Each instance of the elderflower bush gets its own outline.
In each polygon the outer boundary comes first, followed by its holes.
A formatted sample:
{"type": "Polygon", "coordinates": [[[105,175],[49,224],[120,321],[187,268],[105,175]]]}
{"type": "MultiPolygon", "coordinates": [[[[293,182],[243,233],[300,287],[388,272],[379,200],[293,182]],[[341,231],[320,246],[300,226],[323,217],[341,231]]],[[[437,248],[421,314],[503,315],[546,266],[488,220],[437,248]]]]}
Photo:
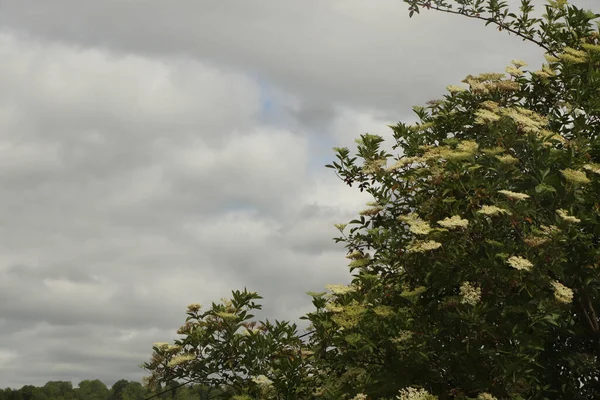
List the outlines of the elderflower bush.
{"type": "MultiPolygon", "coordinates": [[[[597,320],[600,250],[600,176],[600,104],[590,82],[600,88],[600,55],[598,33],[589,22],[593,15],[558,2],[546,8],[550,26],[561,18],[582,18],[570,28],[577,41],[555,33],[565,26],[541,27],[532,23],[527,29],[548,48],[547,61],[539,71],[528,71],[524,62],[514,60],[504,73],[488,73],[464,78],[465,86],[451,85],[445,98],[414,109],[420,121],[412,126],[400,123],[392,127],[395,155],[381,150],[382,136],[361,135],[355,157],[348,148],[336,149],[338,161],[330,166],[347,183],[371,194],[377,207],[345,225],[337,241],[345,242],[350,254],[371,254],[359,265],[351,265],[357,290],[338,300],[335,310],[325,305],[322,296],[313,297],[318,311],[308,315],[319,332],[313,343],[326,342],[341,374],[362,367],[368,374],[361,392],[387,396],[401,388],[426,387],[437,396],[461,395],[472,398],[592,398],[590,393],[600,393],[592,377],[598,372],[593,338],[600,333],[597,320]],[[341,324],[340,309],[362,310],[352,315],[352,324],[341,324]],[[391,307],[393,314],[382,316],[373,311],[378,306],[391,307]],[[567,370],[577,363],[577,373],[567,370]],[[577,380],[585,383],[580,391],[577,380]]],[[[429,6],[442,9],[452,2],[432,1],[429,6]]],[[[422,395],[406,391],[404,399],[422,395]]],[[[464,9],[475,9],[474,2],[466,2],[464,9]]],[[[406,1],[416,6],[426,2],[406,1]]]]}
{"type": "Polygon", "coordinates": [[[171,344],[165,342],[155,343],[151,360],[142,366],[151,373],[146,379],[146,383],[152,388],[156,389],[177,379],[193,379],[196,383],[214,387],[224,387],[228,393],[254,398],[268,399],[277,398],[277,394],[290,391],[300,395],[309,396],[312,379],[309,375],[311,352],[303,345],[294,325],[284,321],[272,323],[268,321],[256,323],[252,320],[252,311],[262,307],[254,301],[261,298],[257,293],[245,291],[232,291],[232,299],[222,299],[220,304],[213,303],[210,309],[202,313],[200,304],[195,303],[188,305],[186,323],[176,332],[183,337],[171,344]]]}
{"type": "Polygon", "coordinates": [[[414,126],[400,123],[392,127],[394,155],[380,149],[384,138],[366,134],[358,138],[356,157],[346,148],[335,149],[337,160],[330,165],[344,182],[374,197],[353,221],[335,225],[342,235],[334,239],[347,245],[351,285],[327,285],[323,293],[310,292],[315,310],[301,317],[311,322],[312,336],[303,344],[292,325],[284,323],[253,325],[249,322],[257,294],[234,292],[234,298],[201,314],[199,305],[190,305],[187,322],[179,331],[184,337],[173,344],[157,343],[152,360],[144,366],[151,372],[150,383],[158,384],[193,378],[199,382],[230,387],[232,398],[409,399],[600,399],[599,368],[600,208],[600,113],[600,35],[592,22],[596,15],[570,5],[564,0],[549,0],[542,18],[535,17],[529,0],[521,0],[520,13],[511,13],[506,3],[493,0],[406,0],[411,15],[429,8],[485,21],[543,48],[546,61],[538,70],[528,70],[526,63],[514,59],[503,72],[467,76],[461,84],[450,85],[444,98],[413,109],[420,120],[414,126]]]}

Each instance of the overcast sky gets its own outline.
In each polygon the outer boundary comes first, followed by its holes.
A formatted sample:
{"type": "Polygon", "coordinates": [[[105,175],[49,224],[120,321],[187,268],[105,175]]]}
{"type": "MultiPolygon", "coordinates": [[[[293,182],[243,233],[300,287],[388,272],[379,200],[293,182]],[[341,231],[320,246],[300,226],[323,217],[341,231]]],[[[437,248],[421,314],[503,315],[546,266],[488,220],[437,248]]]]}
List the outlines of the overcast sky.
{"type": "MultiPolygon", "coordinates": [[[[536,47],[474,20],[431,12],[409,19],[402,0],[175,0],[1,0],[0,13],[0,387],[44,384],[48,380],[100,379],[110,385],[120,378],[138,380],[145,373],[137,366],[149,358],[153,342],[173,339],[185,316],[188,302],[208,304],[244,286],[264,296],[264,317],[295,320],[313,307],[305,291],[322,289],[326,283],[347,283],[350,279],[344,246],[330,239],[338,234],[332,224],[350,220],[370,199],[340,182],[324,165],[334,159],[333,146],[351,146],[358,135],[367,132],[391,137],[387,124],[414,121],[411,107],[442,96],[448,84],[458,84],[468,74],[503,70],[513,57],[529,62],[531,69],[539,69],[542,53],[536,47]]],[[[579,0],[573,3],[589,8],[595,0],[579,0]]]]}

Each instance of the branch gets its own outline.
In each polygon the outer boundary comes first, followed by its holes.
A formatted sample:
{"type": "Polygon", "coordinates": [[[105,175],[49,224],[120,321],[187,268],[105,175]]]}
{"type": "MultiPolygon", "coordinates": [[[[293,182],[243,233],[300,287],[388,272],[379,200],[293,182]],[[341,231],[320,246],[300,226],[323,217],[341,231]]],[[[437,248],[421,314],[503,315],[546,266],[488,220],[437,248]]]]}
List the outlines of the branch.
{"type": "Polygon", "coordinates": [[[484,21],[492,23],[503,29],[520,37],[525,40],[533,43],[544,49],[553,56],[557,56],[550,48],[541,41],[533,38],[529,36],[525,35],[519,31],[513,29],[492,18],[486,18],[481,16],[477,14],[467,14],[466,12],[456,11],[449,9],[444,9],[434,5],[430,5],[426,8],[435,10],[452,14],[462,15],[467,17],[484,21]]]}

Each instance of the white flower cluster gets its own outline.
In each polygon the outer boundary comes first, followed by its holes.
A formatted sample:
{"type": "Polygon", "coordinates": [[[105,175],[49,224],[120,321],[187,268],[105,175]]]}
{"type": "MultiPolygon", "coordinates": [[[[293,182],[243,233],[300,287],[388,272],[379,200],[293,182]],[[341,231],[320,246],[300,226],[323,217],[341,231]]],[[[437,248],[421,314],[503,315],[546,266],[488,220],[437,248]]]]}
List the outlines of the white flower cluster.
{"type": "Polygon", "coordinates": [[[581,222],[581,220],[573,216],[569,215],[567,210],[561,209],[557,209],[556,212],[563,221],[571,223],[577,223],[581,222]]]}
{"type": "Polygon", "coordinates": [[[367,400],[367,395],[363,394],[364,393],[360,393],[358,394],[350,400],[367,400]]]}
{"type": "Polygon", "coordinates": [[[498,399],[489,393],[485,392],[482,392],[484,393],[480,393],[477,397],[477,400],[496,400],[498,399]]]}
{"type": "Polygon", "coordinates": [[[592,163],[593,164],[585,164],[583,167],[584,169],[593,173],[598,174],[600,175],[600,165],[592,163]]]}
{"type": "Polygon", "coordinates": [[[474,285],[470,282],[464,282],[460,288],[460,295],[462,296],[461,303],[471,305],[473,306],[480,302],[482,293],[481,288],[474,285]]]}
{"type": "Polygon", "coordinates": [[[457,215],[453,215],[455,216],[445,218],[445,219],[436,222],[440,225],[445,228],[449,229],[466,228],[468,225],[468,220],[464,219],[457,215]]]}
{"type": "Polygon", "coordinates": [[[196,359],[196,356],[192,354],[180,354],[175,356],[168,362],[168,366],[170,367],[174,367],[185,363],[196,359]]]}
{"type": "Polygon", "coordinates": [[[584,172],[568,168],[560,171],[564,178],[568,181],[574,184],[585,184],[590,183],[590,179],[588,178],[584,172]]]}
{"type": "Polygon", "coordinates": [[[412,213],[405,216],[400,216],[399,219],[409,225],[409,230],[417,235],[426,235],[430,233],[432,229],[427,222],[419,218],[417,214],[412,213]]]}
{"type": "Polygon", "coordinates": [[[562,303],[568,304],[572,303],[574,294],[572,290],[564,285],[557,281],[551,283],[554,288],[554,293],[556,300],[562,303]]]}
{"type": "Polygon", "coordinates": [[[410,253],[425,253],[423,252],[434,250],[440,247],[441,247],[441,243],[431,240],[427,241],[417,241],[407,247],[407,252],[410,253]]]}
{"type": "Polygon", "coordinates": [[[400,390],[399,394],[396,398],[399,400],[436,400],[439,398],[431,394],[423,388],[416,389],[418,388],[409,387],[400,390]]]}
{"type": "Polygon", "coordinates": [[[533,266],[533,264],[528,260],[522,257],[517,256],[513,256],[508,259],[508,261],[509,265],[518,270],[523,270],[530,271],[533,266]]]}
{"type": "Polygon", "coordinates": [[[481,207],[481,209],[477,211],[478,213],[489,216],[495,216],[499,214],[506,214],[510,215],[511,213],[507,210],[496,206],[490,205],[485,205],[481,207]]]}
{"type": "Polygon", "coordinates": [[[506,190],[501,190],[498,192],[513,200],[522,200],[530,198],[530,196],[526,194],[514,192],[506,190]]]}
{"type": "Polygon", "coordinates": [[[193,304],[189,304],[187,307],[188,312],[198,312],[201,308],[202,307],[201,304],[197,303],[191,303],[193,304]]]}
{"type": "Polygon", "coordinates": [[[258,385],[262,387],[267,387],[272,385],[273,383],[269,378],[264,375],[259,375],[257,376],[252,378],[252,381],[258,385]]]}
{"type": "Polygon", "coordinates": [[[325,288],[330,291],[337,295],[340,295],[348,293],[353,292],[357,289],[356,288],[348,285],[334,284],[329,284],[325,285],[325,288]]]}

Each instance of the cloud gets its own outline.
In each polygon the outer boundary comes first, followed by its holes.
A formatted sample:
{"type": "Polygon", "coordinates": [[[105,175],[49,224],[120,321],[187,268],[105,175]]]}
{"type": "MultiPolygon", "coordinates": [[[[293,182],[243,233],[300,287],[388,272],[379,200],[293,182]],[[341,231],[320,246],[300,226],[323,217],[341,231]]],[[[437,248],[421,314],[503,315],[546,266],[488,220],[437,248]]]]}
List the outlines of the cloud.
{"type": "Polygon", "coordinates": [[[0,200],[0,386],[40,385],[49,380],[103,379],[108,385],[121,378],[139,379],[143,373],[137,366],[150,356],[152,342],[173,339],[189,302],[207,304],[246,286],[264,296],[262,317],[294,320],[312,308],[307,290],[321,290],[326,283],[345,283],[350,280],[344,246],[330,240],[339,234],[332,224],[348,222],[370,197],[345,185],[323,166],[334,158],[332,146],[354,146],[353,140],[363,132],[392,136],[387,124],[414,120],[410,107],[443,95],[445,85],[459,82],[468,73],[502,70],[511,58],[522,58],[534,65],[542,54],[530,45],[472,22],[430,12],[409,20],[403,1],[366,2],[355,0],[288,2],[258,0],[251,3],[182,0],[175,5],[161,1],[3,0],[0,8],[0,186],[3,190],[0,200]]]}
{"type": "MultiPolygon", "coordinates": [[[[24,36],[4,34],[0,41],[7,62],[0,66],[2,95],[2,168],[0,180],[5,190],[0,214],[3,249],[0,267],[0,334],[8,350],[2,352],[2,385],[40,384],[52,379],[78,380],[99,377],[110,383],[123,377],[139,378],[142,373],[137,366],[149,356],[152,341],[170,339],[183,320],[185,305],[197,301],[208,303],[246,286],[266,296],[264,317],[297,320],[311,303],[305,292],[331,281],[348,280],[342,247],[332,246],[333,223],[350,216],[347,210],[318,194],[331,190],[332,180],[324,180],[323,168],[311,172],[311,148],[316,146],[315,136],[264,124],[261,106],[263,89],[250,75],[223,71],[190,59],[126,55],[56,43],[45,45],[24,36]]],[[[348,202],[356,195],[346,191],[348,202]]]]}

